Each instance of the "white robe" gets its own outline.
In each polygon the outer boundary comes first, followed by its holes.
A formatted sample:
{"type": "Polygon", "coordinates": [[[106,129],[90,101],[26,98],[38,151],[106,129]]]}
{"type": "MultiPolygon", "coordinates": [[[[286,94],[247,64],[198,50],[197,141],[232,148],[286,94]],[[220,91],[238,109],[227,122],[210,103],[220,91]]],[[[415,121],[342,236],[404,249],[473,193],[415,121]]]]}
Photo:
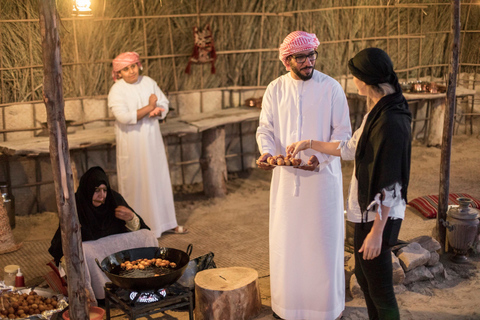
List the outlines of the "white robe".
{"type": "Polygon", "coordinates": [[[137,110],[147,106],[151,94],[157,94],[157,106],[165,109],[160,118],[164,118],[168,111],[169,102],[154,80],[146,76],[140,76],[136,84],[129,84],[122,79],[116,82],[109,91],[108,104],[115,117],[117,172],[119,192],[133,209],[139,214],[158,238],[165,231],[177,226],[169,169],[159,124],[159,117],[151,118],[146,116],[137,122],[137,110]]]}
{"type": "MultiPolygon", "coordinates": [[[[289,167],[276,167],[273,172],[270,195],[270,217],[269,228],[271,295],[272,310],[284,319],[336,319],[344,309],[345,304],[344,253],[344,210],[341,166],[339,157],[326,156],[309,149],[299,153],[302,161],[307,162],[311,155],[316,155],[320,163],[318,172],[310,172],[289,167]]],[[[273,155],[284,154],[286,146],[294,142],[306,139],[326,141],[346,140],[351,136],[351,129],[348,106],[345,95],[339,83],[332,78],[315,70],[312,79],[305,81],[293,79],[289,73],[278,78],[269,85],[263,98],[259,126],[257,130],[257,143],[262,154],[267,152],[273,155]]]]}

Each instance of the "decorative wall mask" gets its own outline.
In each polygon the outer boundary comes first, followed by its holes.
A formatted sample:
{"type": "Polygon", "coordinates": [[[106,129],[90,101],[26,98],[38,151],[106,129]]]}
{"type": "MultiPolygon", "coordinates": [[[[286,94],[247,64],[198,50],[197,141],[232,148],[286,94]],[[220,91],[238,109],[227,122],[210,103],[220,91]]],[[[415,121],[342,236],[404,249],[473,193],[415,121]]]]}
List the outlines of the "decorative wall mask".
{"type": "Polygon", "coordinates": [[[214,74],[215,72],[215,68],[214,63],[216,59],[216,55],[212,33],[210,26],[207,24],[201,32],[197,27],[193,27],[194,39],[194,47],[193,52],[190,58],[187,66],[185,70],[185,73],[189,74],[191,70],[191,63],[198,64],[211,63],[211,73],[214,74]]]}

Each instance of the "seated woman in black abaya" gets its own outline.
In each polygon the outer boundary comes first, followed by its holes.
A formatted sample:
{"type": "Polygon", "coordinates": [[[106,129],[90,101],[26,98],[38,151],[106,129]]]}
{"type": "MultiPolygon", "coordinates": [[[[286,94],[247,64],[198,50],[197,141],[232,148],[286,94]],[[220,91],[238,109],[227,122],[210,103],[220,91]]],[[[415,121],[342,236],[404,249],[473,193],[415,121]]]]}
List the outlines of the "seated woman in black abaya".
{"type": "MultiPolygon", "coordinates": [[[[96,257],[100,262],[107,256],[116,252],[141,247],[147,247],[158,246],[158,241],[154,234],[144,222],[142,218],[136,214],[119,193],[111,189],[106,172],[100,167],[92,167],[83,174],[75,195],[78,218],[81,228],[82,245],[84,253],[86,265],[85,279],[91,294],[93,293],[96,299],[104,299],[103,284],[109,280],[98,267],[95,262],[96,257]]],[[[51,242],[49,251],[58,266],[63,255],[60,225],[51,242]]]]}
{"type": "MultiPolygon", "coordinates": [[[[80,180],[79,186],[75,194],[77,211],[79,222],[81,226],[81,233],[82,241],[87,241],[96,240],[107,236],[134,231],[141,229],[149,229],[142,219],[128,205],[122,196],[118,193],[110,188],[109,182],[104,170],[100,167],[93,167],[84,173],[80,180]]],[[[63,256],[60,225],[52,240],[49,250],[57,265],[63,256]]]]}

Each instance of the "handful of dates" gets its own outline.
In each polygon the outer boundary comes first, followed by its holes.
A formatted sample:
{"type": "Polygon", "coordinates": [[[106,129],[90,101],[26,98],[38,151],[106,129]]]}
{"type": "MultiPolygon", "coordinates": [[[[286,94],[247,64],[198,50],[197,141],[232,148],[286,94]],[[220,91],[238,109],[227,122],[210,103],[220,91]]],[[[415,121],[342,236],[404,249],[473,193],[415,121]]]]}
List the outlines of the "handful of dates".
{"type": "Polygon", "coordinates": [[[301,165],[302,161],[302,160],[297,158],[293,158],[291,154],[289,154],[286,156],[284,156],[280,154],[281,155],[272,156],[267,158],[267,163],[271,165],[280,166],[291,166],[296,167],[301,165]]]}

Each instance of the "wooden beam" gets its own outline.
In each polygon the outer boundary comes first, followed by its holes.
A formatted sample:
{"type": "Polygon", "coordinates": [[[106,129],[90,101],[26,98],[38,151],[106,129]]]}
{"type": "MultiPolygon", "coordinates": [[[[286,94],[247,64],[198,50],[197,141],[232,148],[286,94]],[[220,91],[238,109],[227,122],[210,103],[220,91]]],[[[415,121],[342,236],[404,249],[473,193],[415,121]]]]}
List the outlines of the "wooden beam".
{"type": "Polygon", "coordinates": [[[442,247],[442,252],[445,252],[446,228],[442,223],[447,220],[447,215],[449,188],[450,166],[453,126],[454,115],[456,99],[456,87],[459,62],[460,30],[460,0],[454,0],[452,7],[452,27],[454,36],[452,46],[451,70],[449,75],[447,91],[447,104],[445,112],[444,127],[442,139],[440,171],[440,182],[439,199],[437,219],[438,239],[442,247]]]}
{"type": "Polygon", "coordinates": [[[62,246],[65,258],[67,270],[70,315],[73,320],[89,320],[85,287],[85,267],[81,239],[80,227],[77,216],[72,173],[70,162],[64,111],[64,105],[62,81],[62,68],[61,63],[59,29],[61,24],[57,17],[55,0],[41,0],[39,3],[40,29],[42,41],[44,73],[44,101],[47,113],[47,121],[50,133],[50,155],[55,186],[57,206],[58,210],[62,237],[62,246]]]}

